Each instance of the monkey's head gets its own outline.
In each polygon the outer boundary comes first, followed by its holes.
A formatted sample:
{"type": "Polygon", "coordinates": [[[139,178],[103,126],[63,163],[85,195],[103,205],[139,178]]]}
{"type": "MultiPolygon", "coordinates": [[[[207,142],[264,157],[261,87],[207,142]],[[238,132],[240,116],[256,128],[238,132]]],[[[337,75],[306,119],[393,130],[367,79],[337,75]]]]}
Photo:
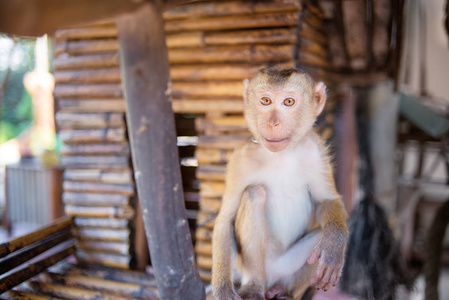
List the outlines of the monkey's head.
{"type": "Polygon", "coordinates": [[[323,109],[326,101],[326,86],[321,82],[315,83],[307,73],[295,68],[286,67],[282,68],[273,67],[260,70],[252,79],[244,81],[244,90],[243,95],[245,103],[245,116],[250,130],[256,140],[269,150],[273,152],[281,151],[285,149],[290,145],[296,145],[306,134],[312,127],[317,117],[323,109]]]}

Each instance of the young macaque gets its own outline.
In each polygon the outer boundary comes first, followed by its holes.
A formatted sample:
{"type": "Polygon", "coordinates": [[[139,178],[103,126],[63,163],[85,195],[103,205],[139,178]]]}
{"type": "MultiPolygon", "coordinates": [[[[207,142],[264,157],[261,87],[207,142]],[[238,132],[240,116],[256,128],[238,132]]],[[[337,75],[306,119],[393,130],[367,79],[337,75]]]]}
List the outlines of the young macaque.
{"type": "Polygon", "coordinates": [[[214,299],[300,299],[309,286],[326,291],[338,283],[343,268],[348,232],[346,224],[347,215],[340,196],[336,190],[329,156],[324,142],[313,129],[314,122],[326,103],[326,86],[321,82],[315,83],[307,73],[294,68],[267,68],[259,71],[251,81],[245,80],[244,98],[246,119],[254,139],[236,149],[227,167],[226,186],[221,209],[216,219],[213,237],[213,257],[212,284],[214,299]],[[240,275],[241,287],[236,293],[233,282],[234,267],[240,275]]]}

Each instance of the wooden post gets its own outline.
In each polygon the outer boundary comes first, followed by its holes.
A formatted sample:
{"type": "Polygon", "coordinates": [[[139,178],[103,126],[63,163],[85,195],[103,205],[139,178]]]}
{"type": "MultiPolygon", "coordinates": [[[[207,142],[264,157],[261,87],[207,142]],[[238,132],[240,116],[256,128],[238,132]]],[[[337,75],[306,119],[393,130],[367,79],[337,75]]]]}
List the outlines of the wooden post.
{"type": "Polygon", "coordinates": [[[125,15],[118,20],[118,29],[121,59],[122,75],[126,97],[128,128],[138,195],[143,214],[144,224],[158,287],[161,299],[205,299],[204,289],[195,265],[193,249],[185,210],[177,149],[174,117],[172,109],[169,66],[162,13],[162,1],[151,1],[133,14],[125,15]]]}

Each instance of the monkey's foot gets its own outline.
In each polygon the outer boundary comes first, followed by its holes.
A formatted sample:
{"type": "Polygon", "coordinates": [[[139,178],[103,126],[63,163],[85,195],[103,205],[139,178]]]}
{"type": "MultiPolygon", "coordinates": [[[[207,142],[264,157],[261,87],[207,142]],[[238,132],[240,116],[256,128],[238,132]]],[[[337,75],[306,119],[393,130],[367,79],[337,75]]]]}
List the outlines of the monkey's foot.
{"type": "Polygon", "coordinates": [[[241,287],[238,291],[239,296],[243,299],[246,300],[265,300],[264,294],[264,290],[263,286],[255,284],[256,283],[250,283],[246,285],[241,287]]]}
{"type": "Polygon", "coordinates": [[[277,284],[275,285],[269,289],[267,291],[265,294],[268,299],[286,300],[290,300],[292,299],[286,292],[283,286],[279,284],[277,284]]]}

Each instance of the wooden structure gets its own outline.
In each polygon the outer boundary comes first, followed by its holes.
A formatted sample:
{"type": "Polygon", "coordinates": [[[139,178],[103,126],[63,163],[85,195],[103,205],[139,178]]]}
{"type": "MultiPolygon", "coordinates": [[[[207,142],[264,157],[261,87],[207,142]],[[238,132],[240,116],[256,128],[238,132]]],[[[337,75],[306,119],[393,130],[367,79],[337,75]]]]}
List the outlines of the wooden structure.
{"type": "MultiPolygon", "coordinates": [[[[366,52],[349,51],[354,44],[344,34],[355,25],[343,17],[342,12],[356,2],[359,7],[363,1],[328,2],[304,1],[302,5],[293,0],[253,1],[206,1],[178,6],[163,13],[164,5],[172,5],[191,1],[99,1],[92,4],[82,0],[78,4],[62,5],[56,14],[54,7],[44,5],[38,17],[49,21],[33,27],[19,16],[15,27],[0,20],[0,30],[22,34],[39,34],[103,17],[119,16],[116,24],[109,22],[61,30],[56,33],[55,68],[57,113],[56,117],[60,137],[66,144],[63,150],[65,212],[74,218],[78,257],[81,261],[123,268],[134,267],[135,250],[143,248],[136,237],[142,234],[136,216],[140,215],[135,196],[137,191],[160,298],[168,299],[204,299],[202,280],[209,281],[211,276],[211,238],[214,218],[218,211],[224,187],[225,166],[235,146],[250,137],[243,116],[242,79],[249,78],[261,67],[278,64],[303,67],[313,75],[349,82],[366,82],[387,77],[388,64],[396,50],[388,48],[389,39],[384,39],[379,53],[373,51],[374,43],[367,43],[368,60],[365,69],[359,61],[366,52]],[[199,273],[198,277],[183,201],[184,195],[179,169],[174,112],[180,114],[176,120],[189,123],[186,115],[195,116],[195,130],[199,135],[195,153],[198,163],[196,173],[200,183],[195,252],[199,273]],[[331,38],[325,33],[336,25],[337,31],[331,38]],[[371,64],[378,54],[384,58],[380,63],[371,64]],[[351,77],[355,70],[358,77],[351,77]],[[88,8],[89,14],[81,14],[88,8]]],[[[5,11],[13,12],[22,1],[5,3],[5,11]]],[[[327,137],[333,133],[329,126],[323,126],[323,134],[327,137]]],[[[336,120],[331,116],[322,119],[324,124],[332,124],[336,120]]],[[[338,110],[337,104],[330,102],[329,109],[338,110]]],[[[367,1],[372,5],[387,1],[367,1]]],[[[368,34],[367,40],[374,40],[374,34],[368,34]]],[[[352,170],[350,161],[344,169],[352,170]]],[[[390,27],[384,25],[383,30],[390,32],[390,27]]]]}

